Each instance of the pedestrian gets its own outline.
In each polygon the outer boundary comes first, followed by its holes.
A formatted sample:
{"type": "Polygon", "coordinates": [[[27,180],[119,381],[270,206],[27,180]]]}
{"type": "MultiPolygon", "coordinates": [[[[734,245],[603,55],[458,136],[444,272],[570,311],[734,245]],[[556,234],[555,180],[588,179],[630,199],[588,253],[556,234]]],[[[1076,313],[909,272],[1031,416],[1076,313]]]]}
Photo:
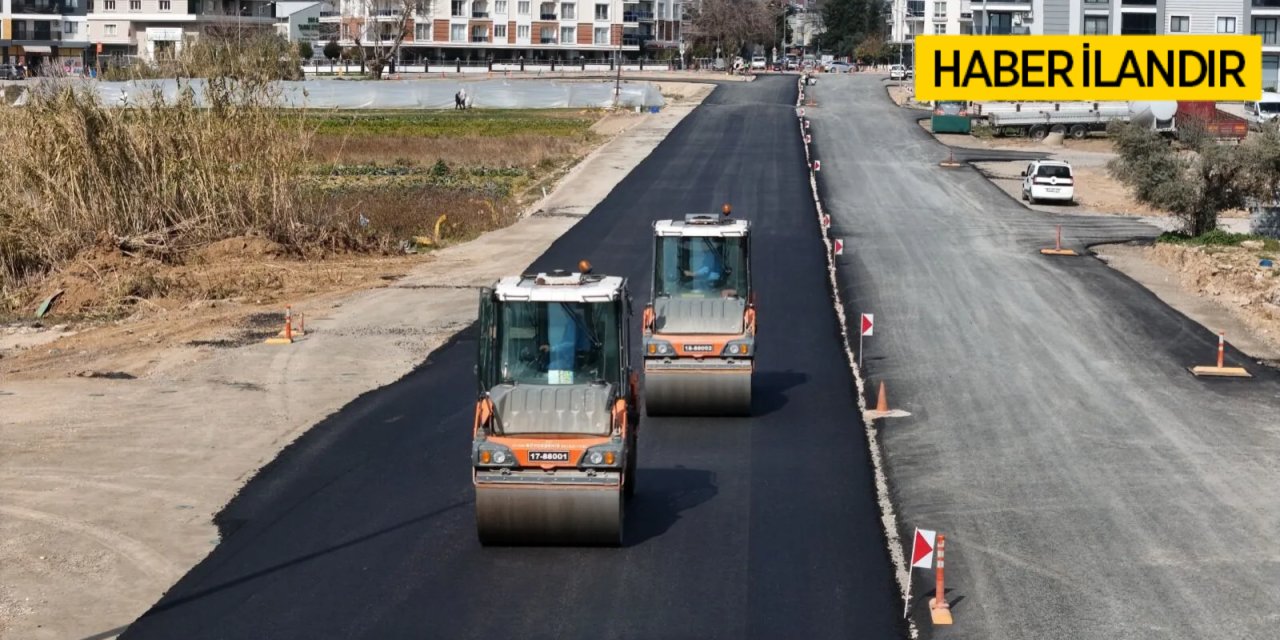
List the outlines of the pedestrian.
{"type": "Polygon", "coordinates": [[[455,93],[455,110],[461,109],[463,104],[461,91],[455,93]]]}
{"type": "Polygon", "coordinates": [[[466,109],[467,105],[468,95],[464,88],[459,89],[460,108],[466,109]]]}

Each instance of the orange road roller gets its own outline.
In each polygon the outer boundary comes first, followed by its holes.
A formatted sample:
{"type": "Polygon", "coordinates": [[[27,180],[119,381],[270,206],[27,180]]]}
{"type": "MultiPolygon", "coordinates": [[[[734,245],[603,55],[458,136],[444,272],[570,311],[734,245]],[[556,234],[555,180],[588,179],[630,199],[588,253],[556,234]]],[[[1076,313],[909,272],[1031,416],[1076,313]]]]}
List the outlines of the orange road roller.
{"type": "Polygon", "coordinates": [[[725,204],[721,214],[687,214],[683,220],[661,220],[654,223],[654,264],[652,294],[643,316],[644,401],[648,415],[750,415],[756,327],[754,296],[751,287],[750,260],[750,221],[732,218],[730,205],[725,204]]]}
{"type": "Polygon", "coordinates": [[[634,492],[638,423],[638,381],[629,364],[630,298],[624,278],[594,275],[585,260],[576,272],[559,271],[508,277],[481,291],[477,372],[479,392],[474,421],[472,454],[477,530],[483,545],[621,545],[625,499],[634,492]]]}

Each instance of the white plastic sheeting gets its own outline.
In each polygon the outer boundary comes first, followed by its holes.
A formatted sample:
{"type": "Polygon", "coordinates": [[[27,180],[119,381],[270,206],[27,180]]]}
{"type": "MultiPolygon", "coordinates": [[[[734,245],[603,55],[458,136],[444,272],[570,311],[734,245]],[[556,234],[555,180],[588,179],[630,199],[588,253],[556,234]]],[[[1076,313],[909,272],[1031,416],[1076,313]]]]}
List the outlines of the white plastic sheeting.
{"type": "MultiPolygon", "coordinates": [[[[367,81],[317,80],[280,83],[282,106],[327,109],[448,109],[454,107],[454,95],[464,88],[474,108],[574,108],[607,107],[614,105],[614,81],[578,81],[518,79],[494,79],[481,81],[431,80],[367,81]]],[[[99,82],[94,85],[105,104],[120,106],[148,101],[158,86],[168,101],[177,97],[180,84],[175,80],[148,80],[125,82],[99,82]]],[[[662,107],[664,102],[658,87],[648,82],[624,82],[621,86],[619,104],[624,107],[662,107]]],[[[192,86],[199,101],[204,85],[202,80],[181,81],[192,86]]]]}

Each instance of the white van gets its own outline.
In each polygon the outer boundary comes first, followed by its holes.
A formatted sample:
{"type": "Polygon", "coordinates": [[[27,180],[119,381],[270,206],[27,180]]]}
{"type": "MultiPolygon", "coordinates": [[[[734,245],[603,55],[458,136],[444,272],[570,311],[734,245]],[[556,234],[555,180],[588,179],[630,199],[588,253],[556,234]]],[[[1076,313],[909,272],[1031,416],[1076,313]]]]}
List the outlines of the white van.
{"type": "Polygon", "coordinates": [[[1074,176],[1070,163],[1054,160],[1035,160],[1023,172],[1022,199],[1034,204],[1046,200],[1069,202],[1074,201],[1074,176]]]}
{"type": "Polygon", "coordinates": [[[1246,104],[1246,110],[1252,121],[1259,124],[1268,122],[1280,115],[1280,93],[1272,92],[1264,92],[1261,99],[1257,102],[1251,102],[1246,104]]]}

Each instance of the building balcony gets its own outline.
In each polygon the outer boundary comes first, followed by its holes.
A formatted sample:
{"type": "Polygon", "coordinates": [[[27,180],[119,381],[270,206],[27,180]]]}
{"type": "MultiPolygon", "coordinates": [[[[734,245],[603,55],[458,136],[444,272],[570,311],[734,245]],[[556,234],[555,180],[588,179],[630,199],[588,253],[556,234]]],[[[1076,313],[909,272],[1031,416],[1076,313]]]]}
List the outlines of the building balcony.
{"type": "Polygon", "coordinates": [[[477,36],[473,35],[470,39],[470,43],[477,44],[490,42],[490,39],[486,36],[477,36]]]}
{"type": "Polygon", "coordinates": [[[53,15],[65,13],[66,12],[62,2],[13,2],[11,10],[12,14],[49,14],[53,15]]]}
{"type": "Polygon", "coordinates": [[[1280,10],[1280,0],[1253,0],[1251,5],[1253,9],[1267,9],[1280,10]]]}
{"type": "Polygon", "coordinates": [[[397,8],[389,8],[387,9],[375,9],[370,12],[370,16],[379,18],[398,17],[402,15],[402,10],[397,8]]]}
{"type": "Polygon", "coordinates": [[[557,44],[557,38],[553,37],[542,37],[538,39],[538,44],[544,44],[542,45],[553,44],[557,44]]]}
{"type": "Polygon", "coordinates": [[[36,42],[56,42],[62,40],[62,33],[57,31],[19,30],[14,28],[11,35],[11,39],[16,45],[19,41],[36,42]]]}
{"type": "Polygon", "coordinates": [[[490,13],[486,11],[473,11],[471,15],[472,19],[486,19],[490,18],[490,13]]]}
{"type": "Polygon", "coordinates": [[[547,21],[553,21],[558,20],[557,14],[553,13],[540,13],[540,20],[547,21]]]}

